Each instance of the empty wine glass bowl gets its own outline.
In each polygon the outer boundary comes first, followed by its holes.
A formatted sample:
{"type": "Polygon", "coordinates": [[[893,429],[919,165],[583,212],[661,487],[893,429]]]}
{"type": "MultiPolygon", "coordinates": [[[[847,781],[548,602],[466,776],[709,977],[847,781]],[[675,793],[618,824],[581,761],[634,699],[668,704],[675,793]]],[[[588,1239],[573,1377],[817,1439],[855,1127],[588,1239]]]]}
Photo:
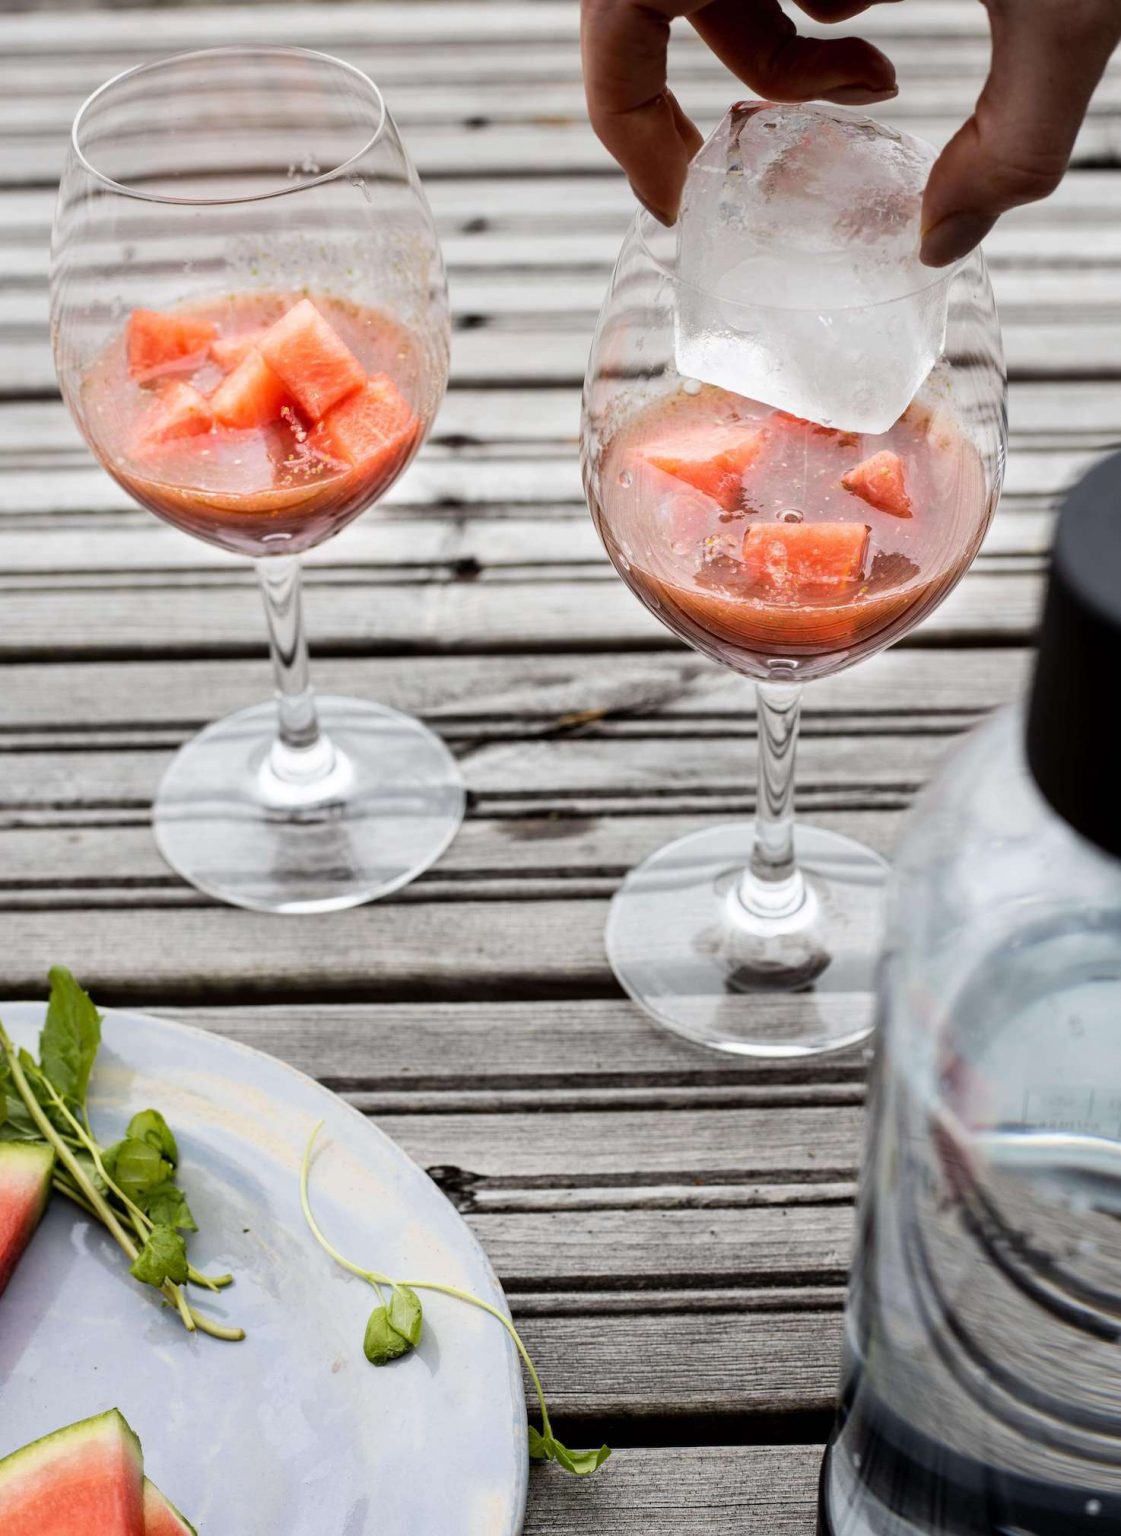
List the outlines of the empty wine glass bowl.
{"type": "MultiPolygon", "coordinates": [[[[197,887],[230,903],[271,911],[316,911],[349,906],[395,890],[437,859],[461,822],[465,794],[458,769],[443,743],[415,719],[357,698],[315,698],[308,682],[298,556],[336,534],[383,495],[415,456],[431,425],[447,380],[449,325],[443,264],[429,207],[381,94],[365,75],[338,59],[296,48],[236,47],[189,53],[131,70],[94,92],[75,120],[52,236],[51,322],[62,395],[93,452],[129,495],[169,524],[257,564],[271,640],[277,698],[212,725],[181,749],[161,783],[153,812],[156,840],[171,866],[197,887]]],[[[218,594],[165,593],[167,647],[213,653],[218,594]]]]}
{"type": "MultiPolygon", "coordinates": [[[[625,991],[665,1026],[700,1043],[747,1055],[784,1056],[835,1049],[863,1038],[871,1028],[871,990],[882,930],[883,858],[847,835],[793,823],[794,759],[802,684],[835,674],[906,634],[948,596],[978,551],[1000,495],[1006,443],[1004,367],[996,311],[982,256],[978,253],[939,279],[946,318],[938,355],[901,413],[883,431],[869,432],[813,421],[680,373],[681,317],[717,305],[729,335],[757,338],[763,347],[780,334],[837,336],[853,319],[851,307],[831,309],[792,290],[781,305],[744,304],[702,291],[682,276],[680,234],[640,213],[624,244],[598,324],[584,389],[583,468],[590,509],[612,563],[636,596],[680,639],[757,683],[758,784],[754,820],[710,826],[662,848],[631,873],[612,903],[607,930],[608,957],[625,991]]],[[[911,294],[873,303],[876,336],[892,334],[892,309],[911,304],[911,294]]],[[[843,406],[843,381],[831,378],[824,392],[843,406]]]]}

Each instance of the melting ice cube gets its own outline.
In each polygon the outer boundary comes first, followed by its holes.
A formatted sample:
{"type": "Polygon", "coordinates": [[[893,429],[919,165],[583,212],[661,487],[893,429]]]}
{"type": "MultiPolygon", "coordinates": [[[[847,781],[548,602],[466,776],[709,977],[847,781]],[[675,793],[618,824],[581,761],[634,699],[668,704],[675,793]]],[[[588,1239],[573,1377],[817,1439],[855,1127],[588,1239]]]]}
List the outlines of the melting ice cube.
{"type": "Polygon", "coordinates": [[[936,151],[920,140],[836,108],[743,103],[732,108],[689,167],[678,226],[677,371],[842,430],[873,433],[887,430],[906,408],[943,348],[948,280],[919,263],[921,197],[936,151]]]}

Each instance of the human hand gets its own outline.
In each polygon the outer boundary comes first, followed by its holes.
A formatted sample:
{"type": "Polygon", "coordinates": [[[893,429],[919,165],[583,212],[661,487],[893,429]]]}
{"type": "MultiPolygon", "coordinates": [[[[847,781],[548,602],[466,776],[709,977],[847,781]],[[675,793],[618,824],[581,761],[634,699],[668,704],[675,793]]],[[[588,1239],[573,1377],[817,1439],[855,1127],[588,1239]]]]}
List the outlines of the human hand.
{"type": "MultiPolygon", "coordinates": [[[[877,48],[859,38],[804,39],[776,0],[582,0],[582,51],[590,117],[597,134],[627,172],[637,197],[667,224],[676,216],[688,162],[703,140],[667,87],[667,51],[671,19],[684,15],[727,67],[763,98],[782,101],[824,99],[846,105],[870,104],[896,95],[894,66],[877,48]]],[[[931,174],[924,201],[922,260],[941,267],[970,251],[1007,209],[1048,195],[1060,181],[1093,92],[1121,35],[1121,0],[982,0],[989,12],[993,39],[992,69],[974,113],[947,145],[931,174]]],[[[818,21],[843,21],[884,0],[799,0],[800,8],[818,21]]]]}

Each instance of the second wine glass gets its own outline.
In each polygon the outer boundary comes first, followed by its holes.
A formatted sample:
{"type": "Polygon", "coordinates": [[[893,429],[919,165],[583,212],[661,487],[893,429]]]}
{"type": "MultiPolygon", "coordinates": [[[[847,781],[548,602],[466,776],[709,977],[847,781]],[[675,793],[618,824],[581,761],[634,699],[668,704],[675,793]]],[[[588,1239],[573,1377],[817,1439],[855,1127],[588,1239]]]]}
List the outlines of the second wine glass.
{"type": "MultiPolygon", "coordinates": [[[[301,605],[299,555],[334,535],[380,497],[414,457],[431,425],[447,381],[449,326],[444,270],[430,209],[381,94],[364,74],[339,60],[298,48],[211,49],[132,69],[95,92],[75,119],[52,238],[51,317],[57,372],[64,397],[93,452],[130,495],[161,518],[198,538],[256,561],[271,643],[277,702],[254,706],[207,728],[179,752],[162,781],[153,811],[156,840],[169,863],[195,886],[230,903],[268,911],[307,912],[347,907],[394,891],[430,865],[445,849],[463,819],[464,789],[457,766],[441,740],[413,718],[381,705],[311,692],[301,605]]],[[[205,652],[213,645],[200,613],[198,635],[178,636],[205,652]]]]}
{"type": "MultiPolygon", "coordinates": [[[[945,598],[975,557],[1000,495],[1005,449],[1005,375],[995,307],[981,255],[930,281],[944,284],[948,318],[943,353],[907,411],[887,432],[871,435],[833,430],[680,375],[675,362],[675,325],[684,305],[718,305],[729,330],[744,337],[771,336],[792,314],[738,304],[696,290],[679,275],[676,233],[640,213],[623,247],[597,328],[585,388],[583,439],[584,487],[611,562],[635,594],[681,640],[757,683],[758,764],[755,819],[698,831],[661,848],[630,874],[611,906],[607,931],[608,957],[625,991],[666,1027],[700,1043],[744,1055],[789,1056],[839,1048],[869,1033],[872,980],[880,945],[885,864],[880,855],[847,837],[794,820],[794,766],[802,685],[841,671],[905,634],[945,598]]],[[[802,331],[836,334],[841,316],[819,309],[799,315],[802,331]]],[[[880,334],[892,334],[892,314],[874,316],[880,334]]]]}

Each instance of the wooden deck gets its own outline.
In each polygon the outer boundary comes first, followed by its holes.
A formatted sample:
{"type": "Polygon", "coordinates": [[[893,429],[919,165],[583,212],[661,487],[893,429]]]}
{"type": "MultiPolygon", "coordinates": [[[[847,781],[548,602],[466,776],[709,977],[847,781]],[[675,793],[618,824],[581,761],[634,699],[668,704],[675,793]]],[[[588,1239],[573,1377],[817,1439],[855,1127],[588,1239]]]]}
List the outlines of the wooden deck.
{"type": "MultiPolygon", "coordinates": [[[[593,321],[629,212],[629,193],[583,121],[574,0],[402,0],[386,3],[78,11],[50,4],[0,17],[0,997],[39,993],[48,964],[65,960],[105,999],[173,1013],[277,1053],[346,1094],[431,1171],[486,1243],[552,1393],[565,1439],[621,1448],[590,1484],[535,1472],[527,1528],[535,1536],[641,1531],[650,1536],[810,1536],[820,1447],[830,1424],[862,1113],[864,1052],[809,1066],[735,1064],[674,1043],[623,1002],[605,963],[601,934],[609,896],[631,863],[676,833],[751,808],[755,729],[750,688],[677,645],[622,587],[602,555],[583,504],[577,471],[578,393],[593,321]],[[452,388],[428,448],[386,504],[310,559],[307,599],[317,684],[416,710],[442,732],[460,759],[472,794],[468,823],[441,865],[396,899],[337,917],[281,921],[221,908],[184,887],[163,867],[146,828],[150,796],[174,748],[205,721],[267,693],[262,617],[249,569],[138,511],[91,461],[56,394],[47,337],[46,243],[67,126],[83,95],[121,67],[178,49],[241,40],[297,42],[339,53],[376,75],[426,180],[448,256],[456,321],[452,388]]],[[[1103,85],[1064,187],[1049,204],[1009,217],[989,242],[1011,369],[1012,454],[1005,502],[975,567],[943,609],[896,650],[809,692],[799,775],[802,813],[890,850],[904,809],[958,732],[1014,693],[1025,674],[1055,498],[1081,467],[1121,438],[1121,70],[1103,85]]],[[[862,23],[897,59],[904,89],[885,115],[941,142],[967,112],[987,59],[983,8],[973,0],[905,0],[862,23]]],[[[684,105],[709,123],[738,92],[699,45],[682,38],[674,75],[684,105]]]]}

